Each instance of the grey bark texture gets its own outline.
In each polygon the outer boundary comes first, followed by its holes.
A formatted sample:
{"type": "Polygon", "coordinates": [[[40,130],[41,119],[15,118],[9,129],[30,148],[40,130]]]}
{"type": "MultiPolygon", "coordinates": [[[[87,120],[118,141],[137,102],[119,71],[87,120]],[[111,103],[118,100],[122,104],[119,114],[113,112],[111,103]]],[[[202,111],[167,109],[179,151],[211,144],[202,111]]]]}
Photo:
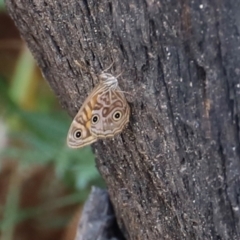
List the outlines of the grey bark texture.
{"type": "MultiPolygon", "coordinates": [[[[95,187],[93,187],[88,199],[85,204],[77,230],[75,240],[124,240],[123,236],[119,230],[111,203],[110,204],[109,196],[107,190],[103,190],[95,187]]],[[[66,240],[71,240],[70,238],[66,240]]]]}
{"type": "Polygon", "coordinates": [[[126,95],[131,107],[130,122],[124,131],[113,139],[100,140],[93,145],[97,156],[97,166],[107,184],[109,193],[121,231],[127,240],[192,239],[240,239],[240,123],[240,0],[218,1],[198,0],[194,1],[140,0],[43,0],[24,0],[18,1],[6,0],[7,8],[38,63],[44,75],[66,110],[74,116],[88,94],[97,82],[75,64],[74,60],[83,61],[89,69],[93,69],[97,75],[114,61],[114,65],[111,71],[114,76],[122,73],[118,83],[124,91],[131,93],[126,95]]]}

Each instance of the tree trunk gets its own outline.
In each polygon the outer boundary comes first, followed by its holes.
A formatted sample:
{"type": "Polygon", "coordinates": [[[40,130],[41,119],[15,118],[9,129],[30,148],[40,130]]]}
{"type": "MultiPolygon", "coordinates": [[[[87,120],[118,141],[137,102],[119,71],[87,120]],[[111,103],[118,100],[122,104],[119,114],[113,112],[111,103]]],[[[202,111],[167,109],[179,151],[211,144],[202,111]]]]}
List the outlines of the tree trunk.
{"type": "Polygon", "coordinates": [[[128,0],[100,0],[92,1],[60,0],[52,1],[24,0],[18,1],[6,0],[8,10],[37,61],[45,77],[67,111],[74,116],[88,94],[97,82],[75,64],[74,60],[82,61],[97,74],[114,62],[114,66],[111,72],[116,76],[122,72],[119,84],[124,91],[131,93],[126,95],[131,107],[130,123],[124,131],[113,139],[100,140],[93,145],[97,156],[97,166],[107,185],[119,225],[126,239],[133,240],[186,239],[240,239],[240,184],[240,127],[239,123],[240,105],[240,42],[239,34],[240,14],[240,0],[218,1],[198,0],[194,1],[128,0]]]}

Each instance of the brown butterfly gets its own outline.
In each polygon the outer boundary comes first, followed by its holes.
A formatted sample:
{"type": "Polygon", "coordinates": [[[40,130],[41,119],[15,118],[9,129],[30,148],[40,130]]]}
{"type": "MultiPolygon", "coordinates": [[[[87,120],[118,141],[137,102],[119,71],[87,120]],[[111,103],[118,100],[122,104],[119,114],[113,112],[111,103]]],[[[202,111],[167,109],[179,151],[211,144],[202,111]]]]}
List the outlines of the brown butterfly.
{"type": "Polygon", "coordinates": [[[73,120],[68,133],[67,142],[68,146],[72,148],[79,148],[90,144],[100,139],[112,137],[121,132],[126,124],[128,123],[130,114],[130,108],[123,93],[119,87],[117,78],[112,75],[104,72],[99,75],[100,82],[93,90],[84,102],[82,106],[73,120]]]}

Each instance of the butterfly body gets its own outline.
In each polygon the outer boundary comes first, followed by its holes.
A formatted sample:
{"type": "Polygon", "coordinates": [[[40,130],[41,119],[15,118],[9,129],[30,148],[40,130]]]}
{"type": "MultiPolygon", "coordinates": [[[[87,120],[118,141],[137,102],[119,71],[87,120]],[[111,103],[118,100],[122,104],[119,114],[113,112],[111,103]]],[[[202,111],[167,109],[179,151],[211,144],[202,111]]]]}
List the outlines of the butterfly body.
{"type": "Polygon", "coordinates": [[[69,147],[76,148],[82,147],[90,144],[98,140],[98,139],[112,137],[121,132],[129,120],[130,110],[129,106],[122,91],[121,90],[118,85],[118,80],[112,75],[108,73],[103,73],[99,75],[100,83],[95,87],[91,93],[84,102],[82,106],[75,117],[70,127],[68,134],[67,143],[69,147]]]}

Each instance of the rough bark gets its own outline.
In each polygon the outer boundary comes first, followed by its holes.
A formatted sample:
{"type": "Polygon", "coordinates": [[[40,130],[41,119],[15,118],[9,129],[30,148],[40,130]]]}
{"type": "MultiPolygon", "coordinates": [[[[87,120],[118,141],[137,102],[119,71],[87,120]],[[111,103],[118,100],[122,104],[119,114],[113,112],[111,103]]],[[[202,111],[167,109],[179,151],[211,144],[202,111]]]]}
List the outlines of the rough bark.
{"type": "Polygon", "coordinates": [[[133,95],[127,96],[131,107],[131,116],[129,125],[121,134],[112,139],[97,142],[94,146],[97,157],[97,167],[106,181],[120,227],[125,237],[130,240],[187,239],[240,239],[240,210],[239,206],[240,196],[240,141],[239,137],[240,89],[240,41],[239,37],[240,15],[240,0],[220,1],[198,0],[194,1],[120,0],[81,1],[71,0],[20,1],[6,0],[8,10],[37,61],[44,75],[64,107],[73,117],[89,92],[97,82],[75,65],[73,60],[81,60],[97,74],[114,62],[112,73],[116,75],[123,72],[119,82],[121,88],[133,95]]]}

